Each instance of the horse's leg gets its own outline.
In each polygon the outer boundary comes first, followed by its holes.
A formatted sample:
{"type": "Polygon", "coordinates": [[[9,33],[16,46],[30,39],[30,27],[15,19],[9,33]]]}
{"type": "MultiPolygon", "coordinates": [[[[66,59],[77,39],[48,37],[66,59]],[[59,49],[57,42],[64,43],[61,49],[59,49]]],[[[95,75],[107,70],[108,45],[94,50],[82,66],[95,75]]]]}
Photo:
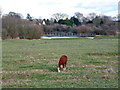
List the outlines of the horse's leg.
{"type": "Polygon", "coordinates": [[[63,64],[63,70],[66,70],[65,64],[63,64]]]}
{"type": "Polygon", "coordinates": [[[58,72],[62,71],[61,70],[61,66],[62,65],[58,66],[58,72]]]}
{"type": "Polygon", "coordinates": [[[64,70],[66,70],[66,64],[65,62],[65,66],[64,70]]]}

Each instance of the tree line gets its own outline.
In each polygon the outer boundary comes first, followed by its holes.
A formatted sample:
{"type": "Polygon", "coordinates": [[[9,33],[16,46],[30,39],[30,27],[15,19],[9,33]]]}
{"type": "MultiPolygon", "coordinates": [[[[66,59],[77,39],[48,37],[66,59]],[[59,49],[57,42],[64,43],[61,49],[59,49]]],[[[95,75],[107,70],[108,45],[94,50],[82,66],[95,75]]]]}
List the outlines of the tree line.
{"type": "Polygon", "coordinates": [[[26,19],[23,19],[21,14],[13,12],[9,12],[8,14],[2,16],[2,39],[9,39],[7,38],[13,39],[18,37],[22,39],[39,39],[42,34],[43,36],[43,33],[57,33],[61,32],[68,33],[80,34],[83,33],[88,34],[90,33],[98,35],[116,35],[116,34],[118,30],[117,25],[117,21],[113,20],[113,18],[108,16],[102,15],[101,17],[99,14],[99,16],[94,13],[90,13],[86,18],[82,13],[78,12],[76,12],[73,17],[68,18],[68,15],[63,13],[57,13],[53,14],[51,19],[38,19],[34,18],[29,14],[27,14],[26,19]]]}

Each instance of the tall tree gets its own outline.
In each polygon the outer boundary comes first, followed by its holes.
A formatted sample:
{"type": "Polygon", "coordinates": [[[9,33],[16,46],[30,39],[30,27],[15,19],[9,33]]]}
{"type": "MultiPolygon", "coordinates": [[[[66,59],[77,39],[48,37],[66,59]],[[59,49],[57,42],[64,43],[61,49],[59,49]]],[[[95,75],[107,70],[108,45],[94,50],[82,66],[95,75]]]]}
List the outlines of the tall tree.
{"type": "Polygon", "coordinates": [[[0,8],[0,40],[2,37],[2,20],[1,15],[2,17],[2,12],[0,8]]]}
{"type": "Polygon", "coordinates": [[[56,13],[51,16],[58,22],[60,19],[64,19],[68,17],[68,15],[64,13],[56,13]]]}
{"type": "Polygon", "coordinates": [[[75,12],[74,16],[81,22],[83,22],[83,18],[84,18],[83,14],[79,12],[75,12]]]}
{"type": "MultiPolygon", "coordinates": [[[[11,16],[9,14],[7,15],[2,17],[2,26],[3,30],[6,30],[5,33],[8,32],[8,37],[11,38],[16,38],[18,35],[18,28],[17,28],[19,25],[21,21],[21,19],[11,16]]],[[[4,31],[3,32],[4,34],[4,31]]]]}
{"type": "Polygon", "coordinates": [[[9,12],[8,16],[9,14],[9,16],[21,19],[22,17],[22,15],[18,13],[13,12],[9,12]]]}
{"type": "Polygon", "coordinates": [[[1,19],[2,12],[0,8],[0,17],[1,19]]]}
{"type": "Polygon", "coordinates": [[[73,20],[74,24],[78,26],[81,25],[81,21],[80,23],[77,17],[76,19],[74,16],[70,18],[72,19],[70,20],[73,20]]]}
{"type": "Polygon", "coordinates": [[[100,26],[101,22],[102,21],[100,17],[96,16],[97,17],[93,19],[93,24],[97,26],[100,26]]]}
{"type": "Polygon", "coordinates": [[[71,18],[70,20],[66,18],[66,20],[61,19],[57,22],[60,24],[63,24],[71,26],[72,26],[74,22],[71,18]]]}
{"type": "Polygon", "coordinates": [[[96,13],[89,13],[89,17],[88,15],[89,20],[92,20],[97,16],[96,13]]]}
{"type": "Polygon", "coordinates": [[[120,23],[120,14],[118,14],[118,20],[120,23]]]}

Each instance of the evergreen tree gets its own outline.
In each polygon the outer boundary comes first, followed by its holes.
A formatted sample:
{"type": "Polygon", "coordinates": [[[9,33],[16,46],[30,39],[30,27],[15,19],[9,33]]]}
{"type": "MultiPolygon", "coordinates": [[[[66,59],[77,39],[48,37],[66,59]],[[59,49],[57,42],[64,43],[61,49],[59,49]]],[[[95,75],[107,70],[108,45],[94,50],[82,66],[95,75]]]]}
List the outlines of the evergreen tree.
{"type": "Polygon", "coordinates": [[[27,14],[27,17],[26,17],[28,20],[33,21],[32,16],[31,18],[30,14],[27,14]]]}
{"type": "Polygon", "coordinates": [[[73,20],[74,24],[78,26],[81,25],[81,21],[80,23],[79,20],[73,16],[72,18],[71,16],[71,20],[73,20]]]}

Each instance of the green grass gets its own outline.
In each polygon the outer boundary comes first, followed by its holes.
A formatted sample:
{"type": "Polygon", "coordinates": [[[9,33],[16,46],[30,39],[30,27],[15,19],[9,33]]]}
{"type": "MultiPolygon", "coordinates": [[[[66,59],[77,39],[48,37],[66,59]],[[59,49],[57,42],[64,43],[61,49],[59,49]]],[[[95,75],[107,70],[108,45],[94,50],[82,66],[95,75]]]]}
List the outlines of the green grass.
{"type": "Polygon", "coordinates": [[[98,37],[94,37],[97,39],[116,39],[120,38],[119,36],[120,36],[120,35],[115,35],[116,36],[112,35],[110,36],[104,35],[102,35],[98,37]]]}
{"type": "Polygon", "coordinates": [[[118,86],[118,40],[116,39],[65,39],[61,39],[41,40],[29,40],[23,39],[25,40],[3,40],[2,45],[3,45],[2,52],[3,59],[2,60],[3,74],[2,78],[3,82],[3,87],[6,88],[26,87],[39,88],[102,88],[100,87],[107,88],[117,88],[118,86]],[[68,56],[67,70],[59,73],[57,71],[57,64],[60,57],[60,56],[64,54],[68,56]]]}

